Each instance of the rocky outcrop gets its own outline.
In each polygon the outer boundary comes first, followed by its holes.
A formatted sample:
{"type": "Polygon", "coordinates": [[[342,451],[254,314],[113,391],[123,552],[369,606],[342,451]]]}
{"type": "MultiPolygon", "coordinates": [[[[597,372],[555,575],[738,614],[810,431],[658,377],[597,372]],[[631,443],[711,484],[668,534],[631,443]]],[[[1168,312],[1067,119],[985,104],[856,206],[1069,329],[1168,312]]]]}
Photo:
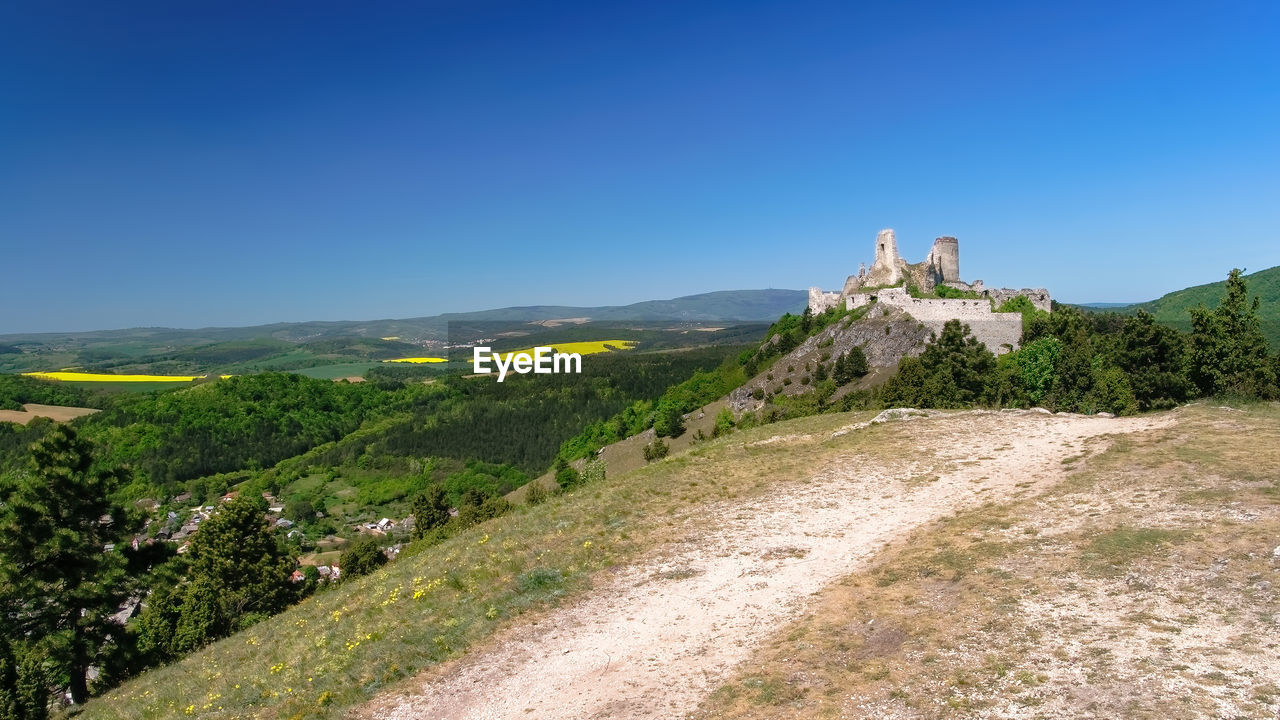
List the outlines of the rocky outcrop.
{"type": "Polygon", "coordinates": [[[919,355],[934,332],[925,324],[895,306],[875,304],[860,319],[847,318],[826,328],[810,337],[794,350],[732,392],[729,397],[730,407],[736,412],[757,409],[764,403],[753,396],[771,394],[798,395],[810,391],[815,380],[813,374],[818,364],[823,363],[829,367],[832,361],[856,347],[861,347],[872,368],[892,368],[904,357],[919,355]]]}

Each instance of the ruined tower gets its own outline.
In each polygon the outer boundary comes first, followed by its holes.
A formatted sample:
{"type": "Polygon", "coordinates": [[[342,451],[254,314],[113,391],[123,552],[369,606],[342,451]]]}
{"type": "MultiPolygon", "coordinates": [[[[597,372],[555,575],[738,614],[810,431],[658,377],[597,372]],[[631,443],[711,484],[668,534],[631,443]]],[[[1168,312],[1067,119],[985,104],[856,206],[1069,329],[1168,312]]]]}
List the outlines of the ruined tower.
{"type": "Polygon", "coordinates": [[[958,240],[954,237],[944,236],[936,239],[927,260],[933,271],[937,283],[947,283],[960,282],[958,251],[958,240]]]}
{"type": "Polygon", "coordinates": [[[895,285],[901,282],[903,278],[903,267],[906,263],[899,257],[895,234],[892,229],[884,229],[879,232],[876,239],[875,252],[875,260],[865,279],[862,284],[866,286],[886,286],[895,285]]]}

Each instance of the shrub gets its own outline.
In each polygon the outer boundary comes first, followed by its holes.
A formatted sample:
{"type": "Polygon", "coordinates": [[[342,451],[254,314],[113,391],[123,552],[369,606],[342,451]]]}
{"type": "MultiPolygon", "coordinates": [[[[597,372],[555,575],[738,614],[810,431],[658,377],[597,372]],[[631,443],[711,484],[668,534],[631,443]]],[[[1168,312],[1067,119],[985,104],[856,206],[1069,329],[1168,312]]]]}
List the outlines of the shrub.
{"type": "Polygon", "coordinates": [[[563,456],[557,457],[555,468],[555,479],[558,486],[562,489],[570,489],[580,484],[582,478],[580,472],[574,468],[565,460],[563,456]]]}
{"type": "Polygon", "coordinates": [[[735,424],[732,412],[727,408],[723,408],[717,413],[713,430],[713,437],[718,437],[728,433],[733,429],[735,424]]]}
{"type": "Polygon", "coordinates": [[[660,438],[656,438],[654,441],[646,445],[643,450],[644,459],[649,462],[666,457],[669,453],[669,445],[660,438]]]}
{"type": "Polygon", "coordinates": [[[463,527],[469,527],[505,514],[510,510],[511,505],[503,496],[495,496],[484,499],[480,504],[465,503],[459,509],[457,520],[458,524],[463,527]]]}
{"type": "Polygon", "coordinates": [[[529,489],[526,496],[526,500],[529,505],[540,505],[552,496],[553,492],[545,487],[540,481],[534,480],[529,485],[529,489]]]}
{"type": "Polygon", "coordinates": [[[369,574],[380,567],[386,564],[388,560],[374,537],[370,536],[363,536],[355,541],[341,554],[339,562],[341,570],[341,576],[344,580],[369,574]]]}
{"type": "Polygon", "coordinates": [[[672,402],[665,402],[659,406],[654,425],[655,433],[660,436],[677,437],[685,431],[683,415],[680,406],[672,402]]]}

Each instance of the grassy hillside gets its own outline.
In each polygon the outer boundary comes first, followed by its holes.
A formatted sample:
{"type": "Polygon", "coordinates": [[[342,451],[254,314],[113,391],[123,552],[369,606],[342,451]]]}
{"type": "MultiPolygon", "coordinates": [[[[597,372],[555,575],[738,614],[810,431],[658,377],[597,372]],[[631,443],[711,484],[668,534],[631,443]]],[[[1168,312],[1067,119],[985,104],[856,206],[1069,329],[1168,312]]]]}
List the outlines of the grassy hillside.
{"type": "MultiPolygon", "coordinates": [[[[770,491],[781,477],[800,477],[840,453],[870,450],[870,436],[848,435],[833,447],[818,441],[806,442],[802,452],[770,452],[751,448],[745,443],[768,438],[784,426],[769,426],[710,442],[688,453],[573,492],[476,526],[415,555],[397,560],[379,572],[319,594],[277,616],[170,665],[142,675],[86,705],[82,717],[89,718],[248,717],[267,711],[273,717],[337,718],[384,687],[459,653],[524,613],[551,605],[588,587],[591,576],[667,540],[669,525],[709,502],[758,497],[770,491]]],[[[825,434],[851,420],[869,416],[826,416],[793,421],[784,430],[825,434]]]]}
{"type": "MultiPolygon", "coordinates": [[[[1273,407],[1255,407],[1229,416],[1245,433],[1221,428],[1224,411],[1188,409],[1165,431],[1094,446],[1088,454],[1062,459],[1062,482],[1008,504],[988,503],[921,529],[907,540],[872,554],[865,572],[829,587],[793,628],[785,626],[708,700],[697,717],[835,717],[846,701],[891,703],[907,717],[913,708],[1032,706],[1056,697],[1072,706],[1054,716],[1078,716],[1095,696],[1070,692],[1081,664],[1106,688],[1106,716],[1125,716],[1127,678],[1110,673],[1110,657],[1137,646],[1155,662],[1122,666],[1152,682],[1177,684],[1181,694],[1147,693],[1143,699],[1173,710],[1190,693],[1198,711],[1224,683],[1218,675],[1183,674],[1183,652],[1200,652],[1205,644],[1189,631],[1185,643],[1169,626],[1174,623],[1261,639],[1274,602],[1271,594],[1241,592],[1267,573],[1275,520],[1253,521],[1246,527],[1226,516],[1204,520],[1228,500],[1270,519],[1275,505],[1274,454],[1258,457],[1253,437],[1275,438],[1278,425],[1273,407]],[[1040,600],[1109,613],[1106,623],[1078,622],[1063,630],[1040,616],[1042,633],[1031,622],[1040,600]],[[1080,635],[1108,651],[1075,656],[1070,640],[1080,635]],[[1185,592],[1203,574],[1203,585],[1223,592],[1185,592]],[[1177,603],[1173,609],[1147,607],[1163,597],[1177,603]],[[867,637],[884,623],[893,638],[867,637]],[[1248,461],[1255,468],[1237,480],[1238,469],[1248,461]],[[1179,643],[1179,653],[1159,652],[1169,642],[1179,643]],[[1095,509],[1105,501],[1114,509],[1100,517],[1095,509]],[[1054,692],[1042,697],[1031,690],[1042,684],[1054,692]],[[966,705],[951,704],[961,687],[966,705]],[[1230,584],[1213,580],[1229,569],[1230,584]],[[1113,608],[1093,609],[1104,596],[1113,608]],[[1056,503],[1047,514],[1038,498],[1056,503]],[[1116,496],[1117,485],[1134,491],[1116,496]]],[[[425,668],[458,656],[503,627],[546,619],[541,613],[617,574],[619,565],[690,542],[686,528],[716,525],[707,509],[748,508],[779,494],[810,491],[809,478],[853,457],[860,467],[900,464],[901,492],[922,492],[956,469],[948,460],[911,454],[920,422],[889,423],[848,433],[849,425],[870,418],[864,413],[813,417],[745,431],[695,446],[690,452],[493,519],[289,610],[178,662],[132,680],[84,707],[85,718],[216,717],[350,717],[350,709],[425,668]]],[[[1262,671],[1252,681],[1260,718],[1272,702],[1262,671]]],[[[928,421],[939,429],[969,427],[972,417],[928,421]]],[[[697,573],[678,569],[650,580],[677,582],[697,573]]],[[[786,546],[787,557],[804,558],[804,549],[786,546]]]]}
{"type": "MultiPolygon", "coordinates": [[[[1143,303],[1116,307],[1089,307],[1127,314],[1136,314],[1140,309],[1153,314],[1159,322],[1184,331],[1191,330],[1190,309],[1202,305],[1211,308],[1216,307],[1225,292],[1225,280],[1192,287],[1170,293],[1158,299],[1143,303]]],[[[1264,334],[1273,348],[1280,348],[1280,265],[1244,276],[1251,296],[1259,297],[1261,301],[1260,312],[1264,334]]]]}

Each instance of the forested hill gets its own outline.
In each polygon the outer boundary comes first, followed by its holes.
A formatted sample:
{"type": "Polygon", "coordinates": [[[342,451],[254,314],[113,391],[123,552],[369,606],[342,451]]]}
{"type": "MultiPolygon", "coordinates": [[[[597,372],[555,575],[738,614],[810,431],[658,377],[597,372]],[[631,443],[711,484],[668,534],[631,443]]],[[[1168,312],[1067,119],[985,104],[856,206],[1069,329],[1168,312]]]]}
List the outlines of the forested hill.
{"type": "MultiPolygon", "coordinates": [[[[1216,307],[1226,291],[1226,281],[1221,281],[1175,291],[1155,300],[1121,307],[1087,308],[1135,315],[1140,309],[1153,314],[1158,322],[1187,332],[1191,331],[1190,309],[1202,305],[1211,308],[1216,307]]],[[[1259,313],[1263,332],[1272,348],[1280,350],[1280,265],[1244,276],[1248,286],[1250,297],[1258,297],[1261,301],[1259,313]]]]}

